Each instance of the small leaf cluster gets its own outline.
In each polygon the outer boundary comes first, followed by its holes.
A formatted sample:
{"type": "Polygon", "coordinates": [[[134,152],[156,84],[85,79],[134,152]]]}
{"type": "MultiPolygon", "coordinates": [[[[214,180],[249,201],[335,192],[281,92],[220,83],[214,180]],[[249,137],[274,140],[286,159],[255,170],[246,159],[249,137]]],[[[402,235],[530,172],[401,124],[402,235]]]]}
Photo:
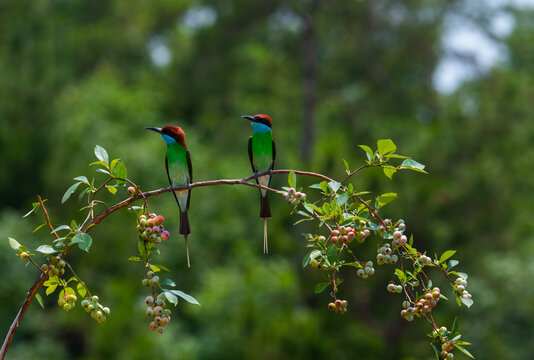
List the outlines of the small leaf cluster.
{"type": "MultiPolygon", "coordinates": [[[[450,283],[459,305],[465,305],[469,307],[472,303],[472,296],[465,290],[467,275],[451,270],[459,261],[450,259],[455,254],[455,250],[445,251],[439,258],[436,254],[433,258],[415,247],[413,237],[405,235],[407,227],[404,220],[382,219],[379,213],[383,207],[398,198],[398,194],[392,192],[373,196],[370,192],[356,190],[351,182],[345,185],[345,181],[366,167],[380,167],[386,176],[391,179],[393,174],[400,170],[410,170],[425,173],[423,165],[405,156],[396,154],[397,146],[389,139],[377,141],[377,150],[373,151],[369,146],[361,145],[367,156],[366,164],[352,171],[345,160],[346,178],[339,182],[334,180],[320,182],[309,187],[319,192],[317,200],[312,201],[310,196],[300,200],[293,211],[301,217],[296,223],[309,221],[318,223],[318,233],[305,234],[310,252],[305,255],[302,262],[303,268],[308,266],[321,272],[327,280],[317,283],[313,291],[318,294],[329,288],[334,301],[328,304],[329,310],[344,314],[342,307],[335,305],[345,303],[337,297],[343,280],[339,272],[344,268],[355,268],[357,277],[365,279],[376,272],[371,259],[361,259],[362,254],[368,253],[361,246],[377,246],[376,264],[380,267],[392,267],[392,278],[387,287],[388,293],[403,294],[401,316],[409,322],[417,318],[424,318],[434,327],[438,327],[430,313],[436,308],[440,299],[446,299],[438,287],[432,287],[429,270],[438,270],[450,283]],[[404,159],[400,165],[391,164],[394,159],[404,159]],[[457,275],[457,279],[453,281],[452,275],[457,275]],[[376,239],[373,243],[365,239],[376,239]]],[[[290,188],[296,188],[296,174],[290,173],[288,181],[290,188]]]]}

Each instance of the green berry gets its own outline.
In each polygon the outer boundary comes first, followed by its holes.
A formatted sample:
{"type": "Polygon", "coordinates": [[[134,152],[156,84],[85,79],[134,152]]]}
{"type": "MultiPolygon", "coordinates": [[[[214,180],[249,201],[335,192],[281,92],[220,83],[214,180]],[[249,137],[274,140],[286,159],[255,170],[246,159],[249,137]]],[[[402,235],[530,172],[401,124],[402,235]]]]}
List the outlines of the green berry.
{"type": "Polygon", "coordinates": [[[163,312],[163,308],[160,306],[156,306],[154,309],[154,313],[157,315],[161,315],[163,312]]]}

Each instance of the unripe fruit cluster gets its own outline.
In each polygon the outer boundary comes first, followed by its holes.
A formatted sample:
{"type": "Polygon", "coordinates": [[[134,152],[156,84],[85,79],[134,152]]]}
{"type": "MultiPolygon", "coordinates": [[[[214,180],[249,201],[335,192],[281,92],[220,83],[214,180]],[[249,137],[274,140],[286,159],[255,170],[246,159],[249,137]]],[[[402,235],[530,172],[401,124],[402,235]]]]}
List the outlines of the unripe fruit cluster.
{"type": "Polygon", "coordinates": [[[442,327],[439,329],[434,330],[432,335],[434,339],[439,340],[441,347],[442,352],[440,353],[442,359],[450,360],[454,359],[454,355],[450,352],[453,348],[456,343],[456,340],[449,340],[447,336],[448,332],[446,327],[442,327]]]}
{"type": "Polygon", "coordinates": [[[148,286],[155,287],[158,283],[159,285],[159,276],[155,275],[155,273],[151,270],[149,270],[146,275],[146,276],[142,281],[142,285],[144,286],[148,286]]]}
{"type": "Polygon", "coordinates": [[[321,262],[316,259],[312,259],[309,264],[310,266],[311,267],[318,270],[322,270],[323,268],[323,264],[322,266],[321,262]]]}
{"type": "Polygon", "coordinates": [[[345,300],[336,299],[335,302],[332,302],[328,304],[328,309],[331,311],[335,311],[335,312],[340,314],[344,314],[347,312],[348,302],[349,301],[345,300]]]}
{"type": "Polygon", "coordinates": [[[371,261],[366,262],[368,263],[363,263],[365,262],[360,263],[363,268],[358,269],[357,272],[357,276],[361,277],[361,278],[365,279],[372,275],[374,275],[375,271],[375,270],[373,267],[373,262],[371,261]]]}
{"type": "Polygon", "coordinates": [[[153,318],[153,321],[150,322],[149,327],[151,330],[155,331],[160,334],[164,332],[166,327],[171,319],[171,310],[163,308],[166,306],[165,297],[164,293],[160,293],[155,300],[152,295],[147,296],[145,300],[145,304],[147,305],[146,314],[149,318],[153,318]]]}
{"type": "Polygon", "coordinates": [[[428,265],[432,264],[432,259],[426,255],[420,254],[420,255],[416,261],[416,265],[417,264],[421,267],[425,267],[423,266],[428,265]]]}
{"type": "Polygon", "coordinates": [[[466,290],[467,285],[467,281],[464,279],[460,277],[458,277],[455,282],[454,290],[457,294],[463,298],[467,299],[471,299],[472,295],[466,290]]]}
{"type": "MultiPolygon", "coordinates": [[[[65,272],[65,268],[66,264],[64,260],[63,260],[58,256],[53,256],[49,258],[50,264],[45,268],[48,270],[49,276],[62,276],[65,272]]],[[[40,268],[44,271],[45,267],[44,265],[40,268]]]]}
{"type": "MultiPolygon", "coordinates": [[[[407,243],[408,240],[406,236],[402,234],[402,232],[398,229],[396,229],[393,234],[393,238],[392,243],[393,247],[396,248],[401,246],[407,243]]],[[[404,225],[403,223],[400,225],[404,225]]],[[[405,227],[406,226],[402,227],[405,228],[405,227]]]]}
{"type": "Polygon", "coordinates": [[[165,230],[163,226],[164,218],[162,215],[151,214],[147,217],[146,215],[141,215],[139,219],[139,223],[137,229],[141,234],[143,240],[158,244],[162,241],[168,240],[170,236],[169,232],[165,230]]]}
{"type": "Polygon", "coordinates": [[[393,293],[400,293],[404,290],[403,289],[402,285],[396,285],[395,283],[391,282],[387,285],[387,291],[393,293]]]}
{"type": "Polygon", "coordinates": [[[76,303],[77,299],[76,295],[72,294],[65,294],[63,297],[58,299],[58,306],[62,307],[67,312],[75,308],[76,303]]]}
{"type": "Polygon", "coordinates": [[[91,317],[99,323],[104,323],[107,319],[110,313],[110,309],[107,307],[103,307],[99,302],[99,297],[95,295],[85,299],[81,302],[81,306],[85,309],[85,311],[91,313],[91,317]]]}
{"type": "Polygon", "coordinates": [[[425,293],[424,297],[417,301],[412,306],[407,300],[403,304],[404,309],[401,312],[401,316],[410,322],[414,319],[414,315],[420,318],[426,313],[430,313],[434,307],[435,309],[440,298],[440,289],[436,287],[431,291],[425,293]]]}
{"type": "Polygon", "coordinates": [[[283,193],[282,195],[285,201],[286,200],[287,200],[289,204],[296,206],[300,204],[302,200],[305,200],[307,196],[306,194],[301,192],[297,192],[294,188],[289,188],[288,191],[283,193]]]}
{"type": "Polygon", "coordinates": [[[348,227],[343,226],[339,226],[338,229],[331,231],[331,239],[330,239],[333,244],[341,244],[353,242],[351,241],[355,239],[360,243],[363,243],[368,236],[370,235],[370,231],[368,229],[364,229],[360,232],[358,229],[347,226],[348,227]]]}
{"type": "Polygon", "coordinates": [[[395,264],[398,260],[398,256],[395,254],[393,254],[393,250],[391,248],[391,244],[387,243],[377,249],[377,261],[378,265],[389,264],[395,264]]]}

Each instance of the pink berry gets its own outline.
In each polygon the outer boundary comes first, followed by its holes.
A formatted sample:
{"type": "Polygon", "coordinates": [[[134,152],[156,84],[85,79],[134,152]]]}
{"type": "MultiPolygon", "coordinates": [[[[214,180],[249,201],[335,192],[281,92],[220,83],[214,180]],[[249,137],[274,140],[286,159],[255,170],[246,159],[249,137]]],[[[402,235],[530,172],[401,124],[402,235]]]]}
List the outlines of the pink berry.
{"type": "Polygon", "coordinates": [[[155,220],[156,224],[156,225],[160,225],[164,223],[164,217],[162,215],[158,215],[160,216],[157,216],[155,220]]]}
{"type": "Polygon", "coordinates": [[[165,241],[169,239],[170,235],[168,231],[164,231],[162,232],[161,233],[161,239],[165,241]]]}

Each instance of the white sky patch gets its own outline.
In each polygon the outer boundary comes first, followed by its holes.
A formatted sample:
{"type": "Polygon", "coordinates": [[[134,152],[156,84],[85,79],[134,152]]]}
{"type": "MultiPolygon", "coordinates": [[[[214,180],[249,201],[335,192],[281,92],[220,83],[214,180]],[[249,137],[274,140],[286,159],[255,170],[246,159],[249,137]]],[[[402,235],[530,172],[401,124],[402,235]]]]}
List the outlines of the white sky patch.
{"type": "MultiPolygon", "coordinates": [[[[441,93],[452,93],[464,82],[477,78],[487,72],[497,63],[506,61],[508,53],[506,47],[498,41],[492,39],[468,20],[452,15],[445,19],[445,32],[442,38],[442,46],[445,52],[434,73],[433,78],[434,87],[441,93]]],[[[491,22],[489,30],[496,36],[500,38],[507,37],[515,28],[515,18],[509,13],[502,11],[497,11],[491,22]]],[[[534,9],[534,0],[488,0],[487,5],[496,9],[509,4],[520,8],[534,9]]]]}
{"type": "Polygon", "coordinates": [[[148,50],[152,61],[155,66],[159,67],[163,67],[167,66],[170,62],[172,58],[172,54],[171,54],[170,50],[166,44],[165,39],[161,36],[155,36],[147,43],[148,50]]]}
{"type": "Polygon", "coordinates": [[[211,6],[196,6],[188,9],[182,17],[180,23],[187,29],[191,31],[196,31],[214,25],[217,19],[217,12],[215,8],[211,6]]]}

